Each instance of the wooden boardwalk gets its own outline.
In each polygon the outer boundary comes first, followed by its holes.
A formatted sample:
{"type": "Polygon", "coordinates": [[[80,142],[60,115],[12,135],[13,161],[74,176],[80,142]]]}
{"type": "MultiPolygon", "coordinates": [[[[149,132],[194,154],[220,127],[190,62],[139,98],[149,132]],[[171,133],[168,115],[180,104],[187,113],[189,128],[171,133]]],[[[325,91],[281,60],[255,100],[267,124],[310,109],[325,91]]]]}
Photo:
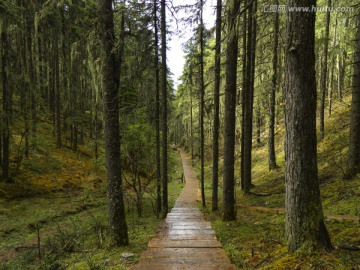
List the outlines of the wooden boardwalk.
{"type": "Polygon", "coordinates": [[[221,247],[221,243],[217,240],[214,232],[211,227],[211,223],[204,220],[202,214],[196,206],[196,201],[198,186],[198,182],[193,172],[190,161],[184,152],[180,150],[186,184],[174,207],[159,228],[158,232],[148,244],[148,248],[142,255],[139,263],[132,268],[136,270],[177,270],[182,269],[217,270],[234,270],[235,266],[231,264],[227,255],[221,247]]]}

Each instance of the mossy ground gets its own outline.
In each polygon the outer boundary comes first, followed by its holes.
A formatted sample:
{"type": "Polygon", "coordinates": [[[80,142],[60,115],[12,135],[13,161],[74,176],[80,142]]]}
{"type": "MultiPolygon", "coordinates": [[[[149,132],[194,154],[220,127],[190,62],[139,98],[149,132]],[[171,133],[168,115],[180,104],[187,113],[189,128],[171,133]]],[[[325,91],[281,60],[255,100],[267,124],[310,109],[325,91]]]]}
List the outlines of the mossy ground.
{"type": "MultiPolygon", "coordinates": [[[[138,261],[141,252],[145,250],[148,242],[155,232],[160,219],[156,218],[154,210],[154,195],[155,183],[149,187],[149,192],[144,195],[143,213],[141,217],[137,216],[136,208],[132,198],[133,194],[131,190],[127,190],[125,200],[130,244],[125,247],[117,248],[110,245],[108,233],[106,187],[103,152],[98,160],[93,159],[93,141],[86,136],[83,144],[79,145],[78,151],[71,151],[65,142],[62,148],[57,149],[51,132],[52,128],[51,124],[41,120],[38,125],[39,138],[31,152],[30,158],[23,157],[16,174],[13,174],[14,184],[0,183],[0,269],[127,269],[138,261]],[[134,254],[128,258],[121,257],[123,253],[134,254]],[[40,238],[40,255],[39,257],[38,230],[40,238]]],[[[182,166],[179,154],[175,150],[170,150],[169,172],[172,180],[169,184],[169,206],[172,207],[183,186],[180,181],[182,173],[182,166]]],[[[21,122],[15,122],[12,137],[13,149],[18,146],[20,153],[24,152],[21,143],[21,122]]],[[[17,164],[12,164],[12,172],[16,169],[17,164]]],[[[16,159],[14,152],[11,159],[16,159]]]]}
{"type": "MultiPolygon", "coordinates": [[[[334,221],[325,221],[335,250],[330,253],[317,253],[310,256],[291,254],[287,252],[284,233],[285,224],[283,214],[257,212],[243,206],[252,206],[272,208],[283,208],[285,200],[283,139],[284,133],[284,123],[279,122],[276,129],[276,146],[278,170],[268,171],[267,154],[266,132],[263,133],[263,144],[258,146],[254,144],[252,170],[254,188],[252,189],[253,195],[244,196],[237,184],[236,192],[237,210],[237,220],[232,222],[223,222],[221,218],[221,211],[211,213],[211,182],[212,176],[211,165],[207,164],[206,168],[205,187],[207,203],[208,208],[203,210],[207,219],[211,220],[218,238],[229,255],[233,263],[240,269],[360,269],[360,251],[350,251],[344,250],[338,247],[347,246],[360,247],[360,228],[359,223],[334,221]],[[253,194],[268,194],[268,196],[258,196],[253,194]]],[[[342,102],[338,102],[334,104],[332,116],[325,119],[325,130],[326,136],[324,140],[318,144],[318,156],[319,178],[324,214],[338,214],[360,216],[360,175],[349,181],[343,180],[347,158],[349,131],[349,108],[350,98],[348,97],[342,102]]],[[[239,180],[239,165],[240,160],[237,156],[236,170],[235,174],[239,180]]],[[[221,205],[222,188],[221,190],[222,175],[220,175],[220,200],[221,205]]],[[[199,168],[199,162],[195,161],[195,166],[199,168]]],[[[222,159],[219,166],[222,171],[222,159]]],[[[211,157],[211,151],[207,155],[211,157]]]]}

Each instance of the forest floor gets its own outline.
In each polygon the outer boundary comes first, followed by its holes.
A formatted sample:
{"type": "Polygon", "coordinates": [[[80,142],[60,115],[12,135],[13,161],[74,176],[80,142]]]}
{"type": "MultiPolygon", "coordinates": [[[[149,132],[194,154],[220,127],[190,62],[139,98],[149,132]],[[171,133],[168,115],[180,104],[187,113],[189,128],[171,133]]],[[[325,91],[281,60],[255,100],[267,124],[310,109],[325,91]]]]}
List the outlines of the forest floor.
{"type": "MultiPolygon", "coordinates": [[[[238,184],[236,189],[237,213],[237,220],[232,222],[223,222],[221,218],[221,212],[211,212],[211,166],[209,162],[205,169],[206,176],[205,187],[207,208],[202,210],[207,220],[211,221],[217,236],[230,256],[232,262],[240,269],[360,269],[360,226],[359,222],[360,214],[360,174],[351,180],[342,180],[345,172],[349,138],[349,121],[350,99],[346,98],[343,102],[338,102],[334,104],[332,116],[327,118],[325,128],[326,136],[324,140],[318,143],[318,157],[319,177],[324,214],[329,217],[326,222],[335,250],[330,253],[304,254],[288,254],[284,235],[285,227],[283,210],[285,199],[283,136],[284,132],[284,123],[278,123],[276,133],[277,142],[276,147],[278,169],[269,172],[267,161],[267,143],[262,143],[258,145],[254,142],[252,175],[254,187],[251,194],[246,196],[242,194],[238,184]],[[348,221],[346,217],[351,217],[348,221]]],[[[239,180],[240,170],[237,162],[236,167],[236,176],[239,180]]],[[[200,175],[199,163],[196,159],[197,174],[200,175]]],[[[222,189],[221,184],[219,193],[221,202],[222,189]]],[[[222,159],[218,170],[222,172],[222,159]]],[[[266,139],[266,130],[263,134],[262,140],[266,139]]],[[[239,151],[236,160],[240,161],[239,151]]],[[[208,156],[211,157],[211,152],[207,152],[208,156]]],[[[220,184],[222,181],[222,175],[220,175],[220,184]]]]}
{"type": "MultiPolygon", "coordinates": [[[[92,140],[85,137],[85,145],[79,145],[78,151],[72,151],[65,143],[61,149],[57,149],[51,131],[51,124],[41,120],[38,125],[39,138],[36,149],[32,150],[30,158],[23,157],[18,169],[15,161],[12,164],[12,168],[14,183],[10,184],[0,182],[0,270],[13,269],[127,269],[136,263],[154,233],[161,219],[157,218],[154,209],[155,195],[155,183],[149,185],[143,199],[142,216],[138,216],[134,200],[135,194],[130,188],[126,190],[126,195],[125,199],[130,243],[127,247],[115,248],[110,245],[108,233],[108,225],[105,175],[104,164],[104,153],[100,151],[100,157],[96,161],[92,156],[92,140]]],[[[169,206],[172,207],[183,186],[181,182],[182,168],[180,156],[176,151],[170,150],[169,172],[172,176],[169,185],[169,206]]],[[[14,143],[19,143],[21,139],[21,130],[14,129],[13,138],[14,143]]],[[[15,126],[21,126],[15,119],[15,126]]],[[[13,155],[11,160],[16,160],[13,155]]]]}
{"type": "MultiPolygon", "coordinates": [[[[130,243],[128,247],[114,248],[109,244],[108,230],[104,164],[103,151],[98,160],[93,159],[92,146],[93,141],[85,137],[84,145],[79,145],[78,151],[72,151],[66,144],[60,149],[56,148],[51,123],[44,120],[39,121],[36,148],[31,150],[30,158],[22,157],[22,119],[14,119],[12,157],[13,184],[0,183],[0,269],[127,269],[137,263],[140,256],[155,233],[160,221],[154,213],[154,195],[155,185],[150,187],[144,198],[142,217],[138,217],[134,201],[134,192],[127,190],[126,204],[130,243]]],[[[262,144],[254,145],[253,158],[253,184],[252,195],[243,196],[240,189],[236,189],[237,209],[237,221],[224,223],[221,219],[221,211],[212,213],[209,209],[211,204],[211,144],[208,145],[207,158],[209,162],[205,169],[205,185],[207,208],[202,210],[207,220],[211,221],[217,237],[233,263],[240,269],[360,269],[360,251],[345,250],[360,248],[360,229],[359,222],[327,219],[326,223],[335,249],[332,253],[302,254],[288,254],[285,246],[283,211],[278,209],[284,208],[284,157],[283,146],[284,124],[279,121],[276,131],[276,150],[279,169],[268,172],[267,158],[266,131],[262,134],[262,144]],[[258,209],[275,209],[262,211],[258,209]]],[[[349,139],[349,122],[350,98],[345,98],[343,102],[334,103],[332,116],[326,118],[325,139],[318,144],[318,157],[319,177],[323,207],[325,215],[346,215],[360,217],[360,175],[351,180],[343,180],[345,170],[349,139]]],[[[177,151],[170,150],[170,165],[169,202],[171,208],[183,186],[181,161],[177,151]]],[[[240,171],[238,161],[235,174],[238,180],[240,171]]],[[[238,147],[235,160],[240,161],[238,147]]],[[[197,160],[193,163],[197,169],[199,164],[197,160]]]]}

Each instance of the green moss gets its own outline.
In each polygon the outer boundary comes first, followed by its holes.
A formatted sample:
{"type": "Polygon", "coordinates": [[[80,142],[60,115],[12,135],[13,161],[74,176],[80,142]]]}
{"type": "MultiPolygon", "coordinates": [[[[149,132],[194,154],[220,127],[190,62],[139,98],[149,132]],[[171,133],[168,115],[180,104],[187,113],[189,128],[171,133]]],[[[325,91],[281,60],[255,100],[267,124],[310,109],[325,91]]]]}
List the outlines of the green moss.
{"type": "MultiPolygon", "coordinates": [[[[236,200],[238,205],[237,212],[237,222],[222,222],[221,217],[221,211],[211,213],[211,181],[212,177],[211,170],[205,170],[205,192],[208,209],[202,209],[207,219],[211,221],[218,238],[234,264],[240,269],[351,269],[355,266],[360,265],[360,258],[357,252],[335,249],[332,253],[313,252],[314,247],[305,244],[302,249],[295,254],[288,254],[285,239],[285,218],[283,214],[264,213],[256,212],[241,206],[253,206],[283,208],[285,201],[284,156],[283,146],[284,124],[277,126],[276,137],[276,149],[278,169],[268,171],[267,145],[254,147],[253,152],[252,174],[254,187],[252,191],[255,195],[243,195],[239,187],[239,156],[236,160],[235,173],[237,182],[236,189],[236,200]],[[267,196],[258,196],[260,194],[267,196]]],[[[325,122],[326,135],[324,140],[318,144],[319,158],[318,156],[319,177],[324,213],[329,214],[343,214],[359,216],[360,210],[358,201],[360,192],[359,175],[354,179],[349,181],[343,181],[343,172],[346,167],[349,131],[349,108],[342,103],[334,103],[334,113],[331,118],[327,118],[325,122]]],[[[331,221],[325,221],[334,247],[343,246],[359,246],[360,240],[360,228],[358,223],[331,221]]],[[[222,175],[219,175],[219,201],[221,210],[222,196],[222,175]]],[[[200,176],[199,162],[195,161],[197,175],[200,176]]],[[[206,168],[210,167],[212,160],[208,160],[206,168]]],[[[345,97],[345,102],[349,102],[349,97],[345,97]]],[[[262,138],[263,142],[267,138],[262,138]]]]}
{"type": "MultiPolygon", "coordinates": [[[[126,202],[127,217],[130,245],[125,247],[118,248],[110,247],[109,240],[105,188],[100,176],[95,173],[87,175],[83,173],[85,165],[88,171],[92,164],[90,158],[78,157],[76,153],[65,155],[62,149],[53,156],[60,160],[63,155],[69,163],[55,181],[49,181],[51,174],[41,176],[34,180],[34,186],[42,184],[48,189],[39,197],[16,199],[0,199],[0,253],[23,245],[32,247],[24,249],[11,259],[3,263],[0,269],[57,269],[61,268],[72,269],[126,269],[138,261],[142,252],[147,248],[147,244],[154,234],[160,220],[155,217],[153,207],[154,199],[151,193],[144,194],[143,216],[138,218],[134,205],[126,202]],[[40,226],[41,246],[43,255],[41,260],[38,259],[37,250],[37,226],[40,226]],[[131,253],[135,255],[127,260],[121,257],[121,253],[131,253]],[[72,185],[67,189],[61,188],[64,182],[72,185]],[[57,189],[56,193],[47,193],[49,189],[57,189]],[[65,180],[72,175],[72,180],[65,180]],[[96,188],[91,187],[95,182],[96,188]]],[[[179,181],[182,173],[182,165],[177,151],[170,151],[169,171],[173,177],[169,185],[169,208],[173,206],[184,184],[179,181]]],[[[5,192],[10,192],[8,186],[4,186],[5,192]]]]}

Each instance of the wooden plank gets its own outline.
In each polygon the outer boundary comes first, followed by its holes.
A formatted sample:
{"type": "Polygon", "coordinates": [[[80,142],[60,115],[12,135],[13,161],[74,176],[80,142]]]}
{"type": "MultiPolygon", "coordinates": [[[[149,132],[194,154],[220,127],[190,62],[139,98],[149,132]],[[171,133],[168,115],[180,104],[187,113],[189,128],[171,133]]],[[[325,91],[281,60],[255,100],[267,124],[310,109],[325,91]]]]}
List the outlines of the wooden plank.
{"type": "Polygon", "coordinates": [[[203,248],[208,248],[221,247],[221,243],[219,241],[215,240],[172,240],[168,239],[164,238],[166,239],[153,239],[149,241],[148,246],[148,247],[152,248],[153,247],[181,247],[188,248],[192,247],[203,248]]]}
{"type": "Polygon", "coordinates": [[[215,264],[217,263],[211,264],[208,263],[196,264],[155,264],[155,263],[150,265],[146,263],[141,263],[132,268],[132,269],[137,270],[195,270],[193,269],[200,270],[234,270],[236,269],[234,265],[230,264],[215,264]]]}
{"type": "Polygon", "coordinates": [[[185,159],[182,152],[184,172],[186,183],[182,193],[177,200],[174,207],[165,220],[159,227],[157,234],[149,241],[147,250],[142,255],[139,263],[132,269],[141,270],[190,270],[194,269],[201,270],[235,270],[235,266],[231,264],[226,252],[221,247],[221,243],[216,240],[216,236],[214,232],[211,228],[211,223],[203,220],[203,216],[200,210],[196,206],[196,200],[198,188],[198,184],[190,164],[185,159]]]}
{"type": "Polygon", "coordinates": [[[167,257],[186,258],[193,257],[191,258],[197,257],[202,258],[207,257],[207,258],[211,257],[218,258],[227,258],[227,254],[226,253],[223,249],[219,248],[210,248],[212,249],[204,248],[206,249],[200,248],[149,248],[148,250],[143,253],[142,257],[153,257],[155,256],[159,258],[167,257]]]}

